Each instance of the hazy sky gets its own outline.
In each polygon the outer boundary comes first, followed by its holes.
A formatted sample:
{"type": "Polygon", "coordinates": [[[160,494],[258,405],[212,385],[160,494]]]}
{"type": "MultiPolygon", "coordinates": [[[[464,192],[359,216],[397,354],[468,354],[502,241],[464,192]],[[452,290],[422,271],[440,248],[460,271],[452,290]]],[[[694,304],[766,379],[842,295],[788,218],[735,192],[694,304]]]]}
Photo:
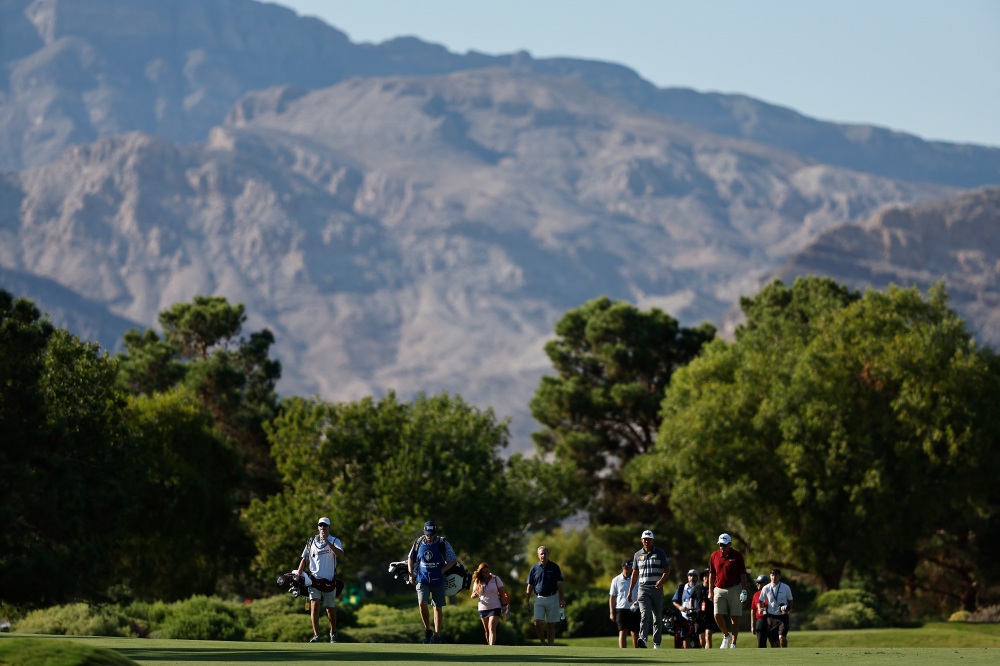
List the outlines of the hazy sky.
{"type": "Polygon", "coordinates": [[[825,120],[871,123],[933,139],[1000,146],[1000,0],[503,0],[278,0],[303,15],[317,16],[346,33],[355,42],[380,42],[399,36],[415,36],[462,54],[470,49],[495,55],[525,49],[535,57],[567,56],[623,63],[657,86],[741,93],[825,120]]]}

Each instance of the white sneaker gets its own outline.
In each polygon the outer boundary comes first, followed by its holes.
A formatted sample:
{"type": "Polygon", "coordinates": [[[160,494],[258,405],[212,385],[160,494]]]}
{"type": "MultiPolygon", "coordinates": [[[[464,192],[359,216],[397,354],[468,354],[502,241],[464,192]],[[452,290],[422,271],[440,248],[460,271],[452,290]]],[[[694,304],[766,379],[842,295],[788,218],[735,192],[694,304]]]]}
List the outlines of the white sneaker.
{"type": "Polygon", "coordinates": [[[737,646],[734,640],[731,640],[729,646],[727,646],[731,649],[735,649],[737,646]]]}
{"type": "Polygon", "coordinates": [[[653,644],[653,649],[660,649],[660,644],[656,643],[653,644]]]}
{"type": "Polygon", "coordinates": [[[720,649],[725,649],[729,648],[732,641],[731,635],[724,635],[720,649]]]}

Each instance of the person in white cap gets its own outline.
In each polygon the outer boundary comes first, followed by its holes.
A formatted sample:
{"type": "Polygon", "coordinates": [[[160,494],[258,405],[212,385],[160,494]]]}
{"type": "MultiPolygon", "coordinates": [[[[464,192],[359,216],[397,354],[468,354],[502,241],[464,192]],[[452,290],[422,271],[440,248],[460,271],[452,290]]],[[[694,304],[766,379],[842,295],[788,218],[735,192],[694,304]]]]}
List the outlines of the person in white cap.
{"type": "MultiPolygon", "coordinates": [[[[659,649],[662,630],[664,593],[662,588],[670,570],[670,561],[665,552],[655,545],[653,532],[647,529],[641,534],[642,548],[633,555],[633,568],[631,585],[638,583],[638,601],[640,613],[640,627],[637,647],[646,649],[651,625],[652,629],[653,649],[659,649]]],[[[630,590],[628,596],[629,604],[634,600],[634,593],[630,590]]]]}
{"type": "Polygon", "coordinates": [[[310,642],[322,642],[319,633],[319,608],[321,604],[326,608],[330,628],[329,643],[337,643],[336,598],[336,592],[333,588],[338,559],[344,556],[343,546],[339,538],[330,536],[331,522],[328,517],[321,517],[317,523],[318,535],[311,538],[304,548],[296,574],[299,578],[308,563],[309,574],[313,584],[309,586],[310,612],[314,635],[310,642]],[[322,592],[320,586],[330,589],[322,592]]]}
{"type": "Polygon", "coordinates": [[[719,550],[712,553],[709,565],[709,587],[711,591],[715,608],[715,621],[724,634],[721,649],[735,648],[739,630],[739,619],[742,615],[742,603],[747,601],[746,581],[746,566],[742,554],[732,548],[730,534],[722,533],[718,540],[719,550]]]}

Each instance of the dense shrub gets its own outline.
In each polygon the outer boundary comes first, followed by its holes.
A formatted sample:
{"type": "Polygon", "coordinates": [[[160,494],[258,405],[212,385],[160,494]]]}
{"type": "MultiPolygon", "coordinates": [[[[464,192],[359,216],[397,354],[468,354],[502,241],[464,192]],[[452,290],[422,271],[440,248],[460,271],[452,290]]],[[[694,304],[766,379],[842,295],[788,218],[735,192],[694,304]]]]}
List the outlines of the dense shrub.
{"type": "Polygon", "coordinates": [[[413,608],[399,609],[380,604],[367,604],[356,611],[356,624],[361,627],[372,627],[381,625],[404,624],[415,621],[419,623],[418,612],[415,603],[413,608]]]}
{"type": "Polygon", "coordinates": [[[617,627],[609,618],[608,591],[589,588],[576,593],[567,604],[566,612],[567,620],[565,631],[565,636],[571,638],[605,636],[617,634],[617,627]]]}
{"type": "Polygon", "coordinates": [[[23,618],[17,621],[13,628],[17,632],[26,633],[91,636],[114,636],[125,637],[142,635],[142,627],[131,621],[119,608],[112,606],[92,606],[82,603],[77,603],[32,611],[23,618]]]}
{"type": "MultiPolygon", "coordinates": [[[[253,626],[246,631],[245,639],[253,641],[280,642],[303,642],[309,640],[313,635],[311,624],[308,614],[297,614],[271,615],[257,620],[253,626]]],[[[338,624],[338,638],[342,638],[342,634],[338,624]]]]}
{"type": "MultiPolygon", "coordinates": [[[[286,594],[256,600],[247,606],[250,613],[251,622],[246,635],[246,640],[278,642],[298,642],[307,640],[313,636],[308,607],[302,598],[294,598],[286,594]]],[[[347,642],[343,630],[357,624],[357,612],[351,607],[339,604],[336,609],[338,638],[341,642],[347,642]]],[[[325,610],[321,609],[320,622],[321,629],[328,627],[325,610]]]]}
{"type": "Polygon", "coordinates": [[[970,612],[965,610],[961,610],[954,613],[949,617],[949,622],[988,623],[1000,623],[1000,605],[993,605],[979,608],[974,612],[970,612]]]}
{"type": "Polygon", "coordinates": [[[173,605],[170,613],[159,629],[153,632],[151,636],[164,638],[198,640],[224,640],[237,641],[243,639],[251,620],[250,611],[244,605],[203,596],[196,596],[173,605]]]}
{"type": "Polygon", "coordinates": [[[887,624],[879,608],[879,600],[874,594],[856,589],[842,589],[827,592],[820,595],[812,605],[811,611],[815,614],[807,624],[805,628],[834,630],[883,627],[887,624]]]}

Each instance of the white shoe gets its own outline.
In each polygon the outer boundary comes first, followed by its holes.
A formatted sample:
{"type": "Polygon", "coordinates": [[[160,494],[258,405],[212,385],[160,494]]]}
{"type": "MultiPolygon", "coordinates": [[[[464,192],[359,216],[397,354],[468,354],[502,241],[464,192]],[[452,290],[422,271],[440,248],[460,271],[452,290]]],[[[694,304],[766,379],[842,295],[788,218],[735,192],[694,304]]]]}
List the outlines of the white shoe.
{"type": "Polygon", "coordinates": [[[732,641],[731,635],[727,635],[723,637],[722,642],[720,649],[725,649],[729,648],[732,641]]]}
{"type": "Polygon", "coordinates": [[[660,644],[656,643],[653,644],[653,649],[660,649],[660,644]]]}
{"type": "Polygon", "coordinates": [[[730,641],[730,643],[728,647],[731,649],[735,649],[737,646],[734,640],[732,641],[730,641]]]}

